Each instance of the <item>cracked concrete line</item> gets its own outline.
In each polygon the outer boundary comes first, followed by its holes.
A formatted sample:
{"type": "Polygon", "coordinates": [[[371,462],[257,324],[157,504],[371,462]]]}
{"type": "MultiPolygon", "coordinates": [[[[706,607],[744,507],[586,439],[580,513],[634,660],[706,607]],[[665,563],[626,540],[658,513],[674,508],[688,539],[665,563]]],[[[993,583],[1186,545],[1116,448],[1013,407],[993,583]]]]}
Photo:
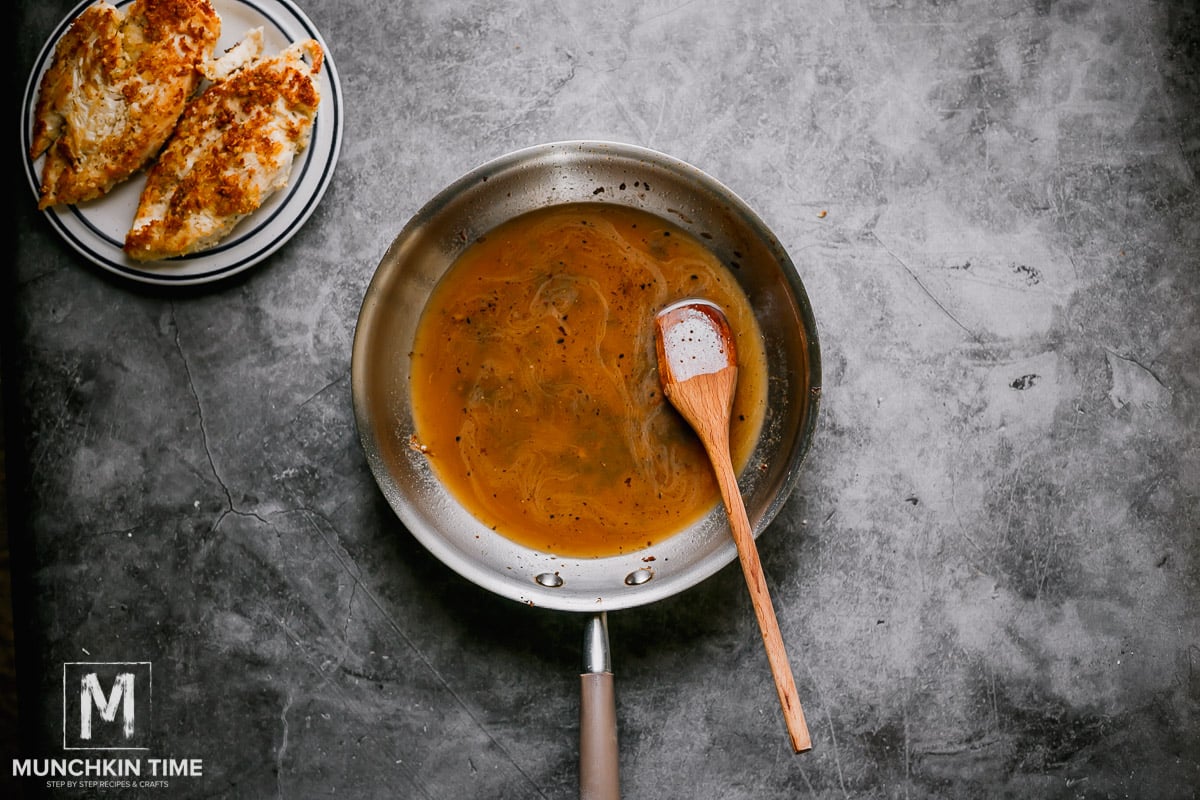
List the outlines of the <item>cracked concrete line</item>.
{"type": "Polygon", "coordinates": [[[570,64],[570,68],[564,77],[551,83],[549,88],[541,92],[521,109],[514,111],[511,122],[496,129],[496,133],[506,133],[517,128],[528,120],[529,116],[540,110],[551,107],[551,102],[563,88],[575,80],[577,71],[578,57],[571,51],[566,51],[566,56],[570,64]]]}
{"type": "Polygon", "coordinates": [[[350,378],[350,371],[348,366],[338,377],[330,381],[307,397],[305,400],[298,404],[297,408],[304,408],[311,402],[321,396],[330,389],[343,383],[350,378]]]}
{"type": "Polygon", "coordinates": [[[171,312],[171,323],[175,330],[174,343],[182,363],[190,392],[196,408],[200,427],[201,439],[207,461],[213,476],[224,493],[231,510],[233,506],[231,494],[216,466],[209,445],[208,436],[203,407],[196,389],[188,357],[182,348],[179,323],[176,317],[175,308],[173,302],[170,306],[171,312]]]}
{"type": "Polygon", "coordinates": [[[141,525],[135,525],[127,528],[99,530],[93,533],[89,538],[99,538],[111,536],[122,536],[120,535],[131,536],[136,531],[142,530],[145,527],[141,525]]]}
{"type": "Polygon", "coordinates": [[[538,784],[521,766],[500,740],[495,738],[484,723],[431,661],[401,627],[399,623],[351,567],[322,525],[316,523],[319,519],[337,538],[337,527],[324,514],[307,507],[298,507],[298,509],[320,537],[335,558],[389,626],[463,711],[471,722],[486,738],[489,744],[497,749],[519,774],[534,790],[539,798],[549,800],[538,784]]]}
{"type": "Polygon", "coordinates": [[[902,267],[919,287],[940,310],[978,344],[983,344],[982,338],[957,318],[931,291],[910,267],[878,237],[872,229],[870,235],[886,253],[902,267]]]}
{"type": "Polygon", "coordinates": [[[264,524],[270,524],[257,513],[242,511],[235,506],[231,492],[216,466],[209,443],[209,437],[203,407],[197,392],[188,357],[182,347],[179,322],[176,317],[174,302],[170,306],[171,323],[175,332],[173,340],[184,369],[188,387],[196,408],[201,434],[201,441],[207,462],[213,477],[221,489],[225,497],[227,506],[221,513],[213,524],[212,529],[216,530],[229,514],[257,519],[264,524]]]}
{"type": "MultiPolygon", "coordinates": [[[[608,71],[596,69],[596,74],[600,75],[602,80],[602,89],[630,129],[638,133],[635,139],[648,143],[654,141],[643,120],[635,116],[630,109],[627,101],[628,93],[614,90],[608,71]]],[[[560,0],[554,0],[553,7],[558,16],[569,31],[574,49],[567,51],[569,58],[578,52],[588,53],[588,37],[582,34],[574,23],[574,17],[563,8],[560,0]]],[[[573,79],[582,61],[573,60],[570,78],[573,79]]]]}
{"type": "MultiPolygon", "coordinates": [[[[362,585],[360,576],[356,571],[351,569],[352,564],[357,570],[357,565],[338,558],[341,568],[351,579],[351,593],[346,605],[346,610],[341,629],[340,642],[341,646],[335,662],[335,668],[343,671],[348,655],[352,650],[348,642],[348,633],[350,625],[354,617],[353,611],[359,589],[362,585]]],[[[332,524],[326,516],[308,507],[298,506],[277,511],[270,516],[285,516],[295,514],[301,515],[306,519],[311,516],[316,516],[332,528],[332,524]]],[[[324,676],[324,664],[316,671],[324,676]]],[[[285,631],[294,639],[293,633],[284,626],[285,631]]],[[[327,626],[332,629],[333,625],[327,626]]]]}
{"type": "Polygon", "coordinates": [[[351,594],[347,604],[346,618],[343,624],[342,633],[343,644],[348,646],[347,642],[349,626],[353,618],[353,612],[354,604],[361,581],[356,578],[352,581],[351,588],[351,594]]]}
{"type": "Polygon", "coordinates": [[[281,742],[276,754],[275,764],[276,782],[276,795],[279,799],[285,797],[282,785],[282,780],[284,765],[284,761],[289,741],[289,726],[287,715],[294,701],[294,695],[289,688],[280,716],[282,727],[281,742]]]}
{"type": "Polygon", "coordinates": [[[1102,345],[1104,350],[1109,354],[1114,357],[1131,364],[1137,367],[1146,373],[1160,386],[1167,391],[1171,391],[1167,385],[1154,370],[1131,355],[1127,356],[1109,347],[1102,345]]]}
{"type": "MultiPolygon", "coordinates": [[[[312,652],[284,620],[273,616],[273,621],[286,635],[289,642],[299,649],[299,656],[307,667],[319,678],[319,687],[327,687],[347,704],[355,702],[354,696],[321,665],[316,663],[312,657],[312,652]]],[[[402,776],[419,797],[425,800],[432,800],[432,797],[418,779],[412,768],[401,760],[394,760],[395,764],[399,765],[402,776]]],[[[276,754],[277,797],[283,797],[279,777],[282,765],[282,751],[276,754]]],[[[290,699],[281,716],[287,732],[286,713],[290,704],[290,699]]],[[[338,673],[355,676],[356,673],[342,669],[339,664],[338,673]]],[[[414,796],[411,793],[397,796],[414,796]]]]}
{"type": "Polygon", "coordinates": [[[848,791],[842,766],[835,728],[835,724],[831,714],[829,704],[825,703],[823,693],[813,671],[810,661],[804,659],[801,663],[813,689],[812,693],[816,698],[816,704],[824,713],[828,727],[839,786],[843,796],[848,800],[850,796],[848,791]]]}

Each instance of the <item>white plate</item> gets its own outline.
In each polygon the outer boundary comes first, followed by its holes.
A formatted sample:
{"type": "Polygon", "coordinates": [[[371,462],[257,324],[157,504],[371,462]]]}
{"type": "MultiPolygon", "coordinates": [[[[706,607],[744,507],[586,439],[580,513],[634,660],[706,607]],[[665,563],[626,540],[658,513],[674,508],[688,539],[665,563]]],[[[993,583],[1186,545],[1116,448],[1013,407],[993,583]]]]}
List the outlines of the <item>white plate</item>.
{"type": "MultiPolygon", "coordinates": [[[[340,149],[343,124],[341,88],[330,51],[312,22],[289,0],[211,0],[221,19],[221,35],[215,50],[218,54],[237,43],[250,28],[263,27],[265,53],[276,53],[292,43],[309,38],[319,41],[324,51],[324,64],[317,78],[321,99],[309,146],[294,165],[287,188],[274,195],[216,247],[194,255],[157,262],[139,262],[128,258],[123,251],[124,239],[134,217],[146,176],[140,172],[101,199],[73,206],[55,207],[44,211],[52,225],[74,249],[104,269],[141,282],[173,285],[205,283],[238,273],[262,261],[289,240],[312,214],[331,180],[340,149]]],[[[51,62],[57,42],[71,23],[93,0],[83,0],[55,29],[40,53],[27,84],[22,106],[21,137],[26,173],[37,202],[43,157],[31,161],[28,156],[32,133],[32,120],[41,77],[51,62]]],[[[112,4],[122,9],[133,0],[118,0],[112,4]]]]}

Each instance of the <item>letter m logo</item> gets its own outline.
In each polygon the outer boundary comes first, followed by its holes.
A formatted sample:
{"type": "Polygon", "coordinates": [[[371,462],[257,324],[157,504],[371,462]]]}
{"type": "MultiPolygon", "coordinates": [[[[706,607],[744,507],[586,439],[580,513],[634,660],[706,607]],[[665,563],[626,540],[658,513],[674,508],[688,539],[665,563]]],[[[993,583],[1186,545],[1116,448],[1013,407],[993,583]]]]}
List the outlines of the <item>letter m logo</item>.
{"type": "Polygon", "coordinates": [[[64,664],[63,681],[63,712],[64,750],[92,749],[101,750],[148,750],[145,732],[149,718],[152,683],[151,662],[69,662],[64,664]]]}
{"type": "Polygon", "coordinates": [[[97,673],[92,672],[84,675],[81,682],[80,714],[80,738],[89,741],[92,737],[92,712],[95,707],[105,722],[115,722],[119,702],[124,701],[120,707],[123,715],[123,732],[125,740],[134,737],[136,712],[135,703],[135,682],[133,673],[123,672],[116,675],[111,694],[106,698],[100,685],[97,673]]]}

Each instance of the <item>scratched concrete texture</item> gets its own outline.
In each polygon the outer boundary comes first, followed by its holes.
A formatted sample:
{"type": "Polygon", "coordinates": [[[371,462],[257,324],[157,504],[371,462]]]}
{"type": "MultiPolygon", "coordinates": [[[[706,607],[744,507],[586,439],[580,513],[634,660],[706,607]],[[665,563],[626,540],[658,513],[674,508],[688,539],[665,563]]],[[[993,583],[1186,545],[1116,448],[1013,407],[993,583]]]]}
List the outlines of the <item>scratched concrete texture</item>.
{"type": "MultiPolygon", "coordinates": [[[[19,185],[5,371],[17,636],[25,758],[62,758],[62,662],[146,660],[154,665],[153,755],[203,759],[204,774],[137,797],[558,798],[576,796],[581,618],[498,599],[447,570],[402,528],[375,487],[357,442],[349,385],[349,348],[363,291],[390,241],[425,200],[470,168],[513,149],[558,139],[611,139],[655,148],[700,167],[742,196],[773,230],[795,261],[820,325],[824,379],[820,422],[797,490],[758,543],[815,743],[810,754],[791,755],[747,593],[735,564],[678,597],[610,615],[624,796],[636,798],[1189,798],[1200,784],[1200,211],[1200,18],[1190,2],[1052,0],[671,2],[302,0],[341,71],[347,129],[334,181],[315,214],[288,246],[238,279],[185,292],[142,288],[95,270],[58,238],[19,185]]],[[[20,82],[73,0],[16,5],[14,73],[20,82]]],[[[18,786],[30,796],[88,797],[26,780],[18,786]]]]}

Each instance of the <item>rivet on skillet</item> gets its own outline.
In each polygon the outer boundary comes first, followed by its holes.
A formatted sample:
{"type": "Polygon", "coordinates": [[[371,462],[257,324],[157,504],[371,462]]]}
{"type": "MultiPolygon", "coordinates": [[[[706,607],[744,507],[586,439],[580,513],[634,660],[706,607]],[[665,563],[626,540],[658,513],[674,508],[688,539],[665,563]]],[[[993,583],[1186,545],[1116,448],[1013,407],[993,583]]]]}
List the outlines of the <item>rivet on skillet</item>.
{"type": "Polygon", "coordinates": [[[547,588],[558,588],[564,585],[565,581],[558,573],[543,573],[536,575],[534,580],[539,584],[547,588]]]}
{"type": "Polygon", "coordinates": [[[654,574],[652,570],[647,568],[640,568],[628,574],[624,580],[625,584],[632,586],[644,584],[653,578],[654,574]]]}

